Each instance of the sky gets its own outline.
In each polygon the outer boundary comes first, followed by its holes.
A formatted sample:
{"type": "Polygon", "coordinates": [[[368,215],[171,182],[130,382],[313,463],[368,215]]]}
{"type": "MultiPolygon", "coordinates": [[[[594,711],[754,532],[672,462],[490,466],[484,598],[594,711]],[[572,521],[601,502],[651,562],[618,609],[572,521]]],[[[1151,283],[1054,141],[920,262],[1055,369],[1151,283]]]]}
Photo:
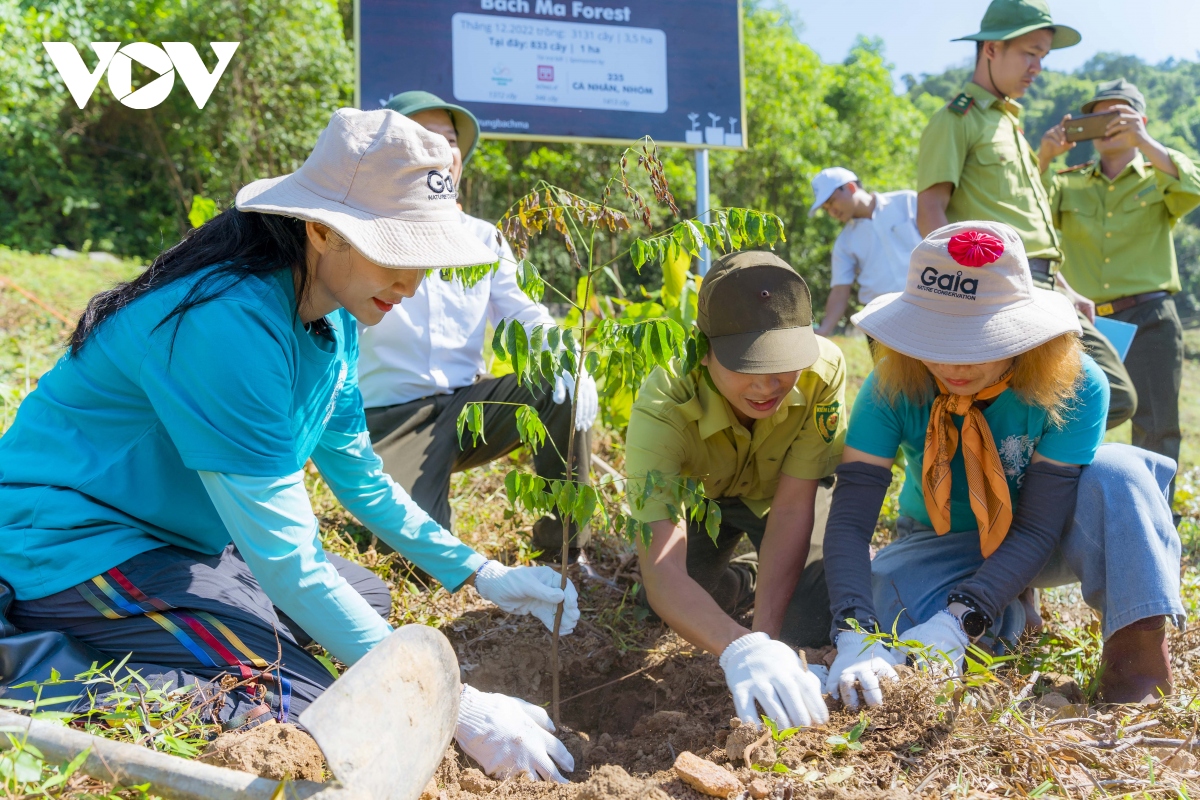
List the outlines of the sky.
{"type": "MultiPolygon", "coordinates": [[[[799,37],[829,63],[843,60],[859,34],[884,39],[886,57],[893,65],[898,88],[903,88],[903,74],[938,73],[951,66],[959,66],[974,55],[974,43],[949,41],[977,31],[988,0],[784,0],[804,23],[799,37]]],[[[1053,18],[1079,30],[1083,38],[1079,46],[1053,51],[1044,63],[1047,69],[1069,71],[1080,66],[1097,52],[1112,51],[1136,55],[1153,64],[1171,57],[1196,61],[1200,56],[1200,0],[1049,0],[1053,18]]]]}

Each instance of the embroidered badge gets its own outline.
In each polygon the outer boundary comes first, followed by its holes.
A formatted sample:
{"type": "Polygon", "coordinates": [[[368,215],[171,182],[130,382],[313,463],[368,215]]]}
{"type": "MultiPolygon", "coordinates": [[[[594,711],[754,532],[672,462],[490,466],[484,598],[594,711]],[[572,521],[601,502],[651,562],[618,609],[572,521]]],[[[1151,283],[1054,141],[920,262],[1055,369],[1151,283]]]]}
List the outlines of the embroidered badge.
{"type": "Polygon", "coordinates": [[[822,439],[828,444],[832,442],[837,432],[840,419],[840,404],[837,400],[827,403],[819,403],[814,406],[814,421],[818,432],[822,439]]]}
{"type": "Polygon", "coordinates": [[[963,117],[973,106],[975,102],[974,98],[964,92],[955,97],[948,105],[949,110],[963,117]]]}

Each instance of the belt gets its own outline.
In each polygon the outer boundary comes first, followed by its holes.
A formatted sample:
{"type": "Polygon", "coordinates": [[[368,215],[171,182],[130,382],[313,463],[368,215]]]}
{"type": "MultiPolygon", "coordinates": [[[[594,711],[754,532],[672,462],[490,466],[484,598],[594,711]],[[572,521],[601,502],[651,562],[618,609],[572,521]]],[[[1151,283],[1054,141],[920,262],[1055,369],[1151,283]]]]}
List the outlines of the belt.
{"type": "Polygon", "coordinates": [[[1059,262],[1050,260],[1045,258],[1029,258],[1028,262],[1031,273],[1036,276],[1047,277],[1055,275],[1058,271],[1059,262]]]}
{"type": "Polygon", "coordinates": [[[1170,296],[1170,292],[1161,290],[1124,297],[1096,305],[1095,312],[1101,316],[1108,316],[1123,311],[1141,304],[1170,296]]]}

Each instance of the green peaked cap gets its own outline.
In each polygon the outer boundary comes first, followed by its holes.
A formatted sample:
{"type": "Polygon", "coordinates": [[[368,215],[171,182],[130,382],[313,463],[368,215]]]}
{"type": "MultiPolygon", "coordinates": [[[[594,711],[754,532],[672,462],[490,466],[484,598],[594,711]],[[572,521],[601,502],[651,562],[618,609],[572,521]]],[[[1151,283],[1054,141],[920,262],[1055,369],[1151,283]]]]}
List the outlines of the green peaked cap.
{"type": "Polygon", "coordinates": [[[457,133],[459,146],[461,151],[464,165],[468,162],[478,142],[480,128],[476,117],[464,107],[446,102],[434,94],[424,91],[415,90],[402,93],[391,97],[384,107],[410,117],[414,114],[429,110],[445,110],[450,114],[457,133]]]}
{"type": "Polygon", "coordinates": [[[956,41],[1006,41],[1036,30],[1049,27],[1054,29],[1051,50],[1073,46],[1081,41],[1082,35],[1073,28],[1053,22],[1047,0],[992,0],[982,20],[979,32],[953,40],[956,41]]]}

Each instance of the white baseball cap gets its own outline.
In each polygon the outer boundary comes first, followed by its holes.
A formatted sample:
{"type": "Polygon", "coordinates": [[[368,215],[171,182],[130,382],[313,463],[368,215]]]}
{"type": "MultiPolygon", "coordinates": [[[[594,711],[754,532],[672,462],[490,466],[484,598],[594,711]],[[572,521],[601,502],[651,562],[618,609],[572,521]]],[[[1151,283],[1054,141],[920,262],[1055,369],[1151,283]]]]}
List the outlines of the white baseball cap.
{"type": "Polygon", "coordinates": [[[932,232],[912,251],[905,291],[879,296],[851,318],[854,325],[891,349],[917,359],[945,364],[978,364],[1013,357],[1066,333],[1082,333],[1072,302],[1059,293],[1034,287],[1021,237],[1011,226],[997,222],[969,221],[950,224],[932,232]]]}
{"type": "Polygon", "coordinates": [[[496,255],[463,224],[451,171],[452,155],[447,140],[389,108],[370,111],[343,108],[336,111],[303,165],[293,174],[255,181],[238,191],[235,204],[238,210],[291,216],[328,225],[371,262],[390,268],[440,269],[495,263],[496,255]]]}
{"type": "Polygon", "coordinates": [[[807,216],[812,217],[839,187],[851,182],[859,182],[859,178],[850,170],[840,167],[825,168],[815,176],[811,182],[815,198],[807,216]]]}

